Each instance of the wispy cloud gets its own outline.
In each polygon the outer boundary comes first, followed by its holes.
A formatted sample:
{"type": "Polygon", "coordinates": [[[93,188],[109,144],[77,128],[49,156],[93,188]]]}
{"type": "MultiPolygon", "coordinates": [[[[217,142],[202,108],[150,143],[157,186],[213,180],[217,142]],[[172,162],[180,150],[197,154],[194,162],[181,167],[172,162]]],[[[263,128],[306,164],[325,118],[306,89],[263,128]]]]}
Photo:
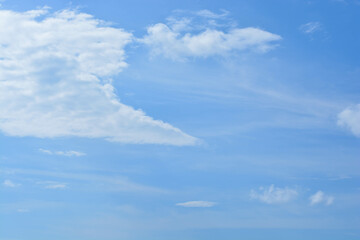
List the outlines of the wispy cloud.
{"type": "Polygon", "coordinates": [[[97,187],[101,186],[101,190],[119,192],[117,191],[134,192],[150,192],[163,193],[168,191],[162,189],[133,182],[126,177],[122,176],[110,176],[98,174],[79,172],[46,171],[29,169],[13,169],[0,169],[0,173],[10,175],[14,174],[27,176],[46,177],[57,179],[59,181],[43,181],[36,183],[44,186],[44,189],[46,186],[59,185],[67,185],[66,181],[67,182],[71,181],[86,182],[87,185],[92,184],[92,186],[97,187]]]}
{"type": "Polygon", "coordinates": [[[343,110],[338,116],[338,125],[347,128],[356,136],[360,137],[360,104],[358,104],[354,106],[351,106],[343,110]]]}
{"type": "Polygon", "coordinates": [[[320,191],[317,191],[316,193],[311,196],[310,196],[309,200],[311,205],[315,205],[317,204],[324,203],[326,205],[331,205],[334,201],[334,197],[332,196],[325,195],[324,192],[320,191]]]}
{"type": "Polygon", "coordinates": [[[81,156],[85,156],[86,154],[82,152],[76,151],[70,150],[72,151],[53,151],[45,149],[40,148],[39,151],[46,154],[53,155],[67,156],[68,157],[74,156],[78,157],[81,156]]]}
{"type": "Polygon", "coordinates": [[[12,188],[21,186],[21,184],[15,183],[13,181],[9,180],[4,180],[3,185],[3,186],[7,187],[11,187],[12,188]]]}
{"type": "Polygon", "coordinates": [[[311,34],[320,30],[321,30],[322,26],[320,22],[308,22],[308,23],[301,25],[300,28],[301,31],[306,34],[311,34]]]}
{"type": "Polygon", "coordinates": [[[218,19],[223,18],[229,15],[229,11],[223,10],[222,10],[220,14],[212,12],[212,11],[205,9],[201,10],[200,10],[195,13],[196,15],[207,18],[218,19]]]}
{"type": "Polygon", "coordinates": [[[30,211],[27,209],[19,208],[21,209],[17,209],[17,212],[22,213],[26,213],[30,211]]]}
{"type": "Polygon", "coordinates": [[[281,203],[285,203],[290,201],[297,197],[298,193],[295,189],[287,188],[289,187],[282,188],[274,187],[276,186],[272,185],[267,188],[265,187],[261,187],[260,186],[259,191],[251,190],[251,191],[250,195],[251,199],[255,199],[265,203],[272,204],[281,203]]]}
{"type": "Polygon", "coordinates": [[[0,53],[1,57],[0,66],[0,131],[12,136],[31,136],[44,138],[49,137],[71,136],[97,138],[104,138],[110,141],[141,144],[146,143],[181,145],[192,145],[196,143],[197,139],[166,123],[149,117],[141,110],[137,110],[120,102],[115,92],[111,79],[127,67],[125,49],[134,39],[132,34],[122,29],[113,27],[90,15],[76,11],[68,10],[51,13],[46,8],[24,12],[19,12],[0,10],[0,53]]]}
{"type": "Polygon", "coordinates": [[[66,183],[59,182],[55,181],[41,181],[37,182],[37,184],[42,186],[43,188],[48,189],[63,189],[68,188],[68,184],[66,183]]]}
{"type": "Polygon", "coordinates": [[[67,188],[67,185],[65,184],[51,184],[44,187],[47,189],[62,189],[67,188]]]}
{"type": "Polygon", "coordinates": [[[202,208],[212,207],[216,205],[216,203],[215,202],[205,201],[190,201],[186,202],[178,203],[175,205],[185,207],[202,208]]]}
{"type": "Polygon", "coordinates": [[[168,18],[171,20],[166,23],[158,23],[147,28],[147,36],[139,41],[149,46],[153,55],[162,55],[173,60],[183,60],[189,57],[198,57],[223,56],[233,51],[254,50],[264,52],[274,47],[274,43],[280,40],[280,36],[255,27],[240,28],[232,27],[228,30],[218,29],[219,24],[216,23],[215,19],[220,18],[227,15],[227,12],[220,15],[212,13],[208,10],[203,10],[196,13],[197,15],[207,19],[212,17],[214,20],[199,24],[193,24],[192,17],[174,18],[168,18]]]}

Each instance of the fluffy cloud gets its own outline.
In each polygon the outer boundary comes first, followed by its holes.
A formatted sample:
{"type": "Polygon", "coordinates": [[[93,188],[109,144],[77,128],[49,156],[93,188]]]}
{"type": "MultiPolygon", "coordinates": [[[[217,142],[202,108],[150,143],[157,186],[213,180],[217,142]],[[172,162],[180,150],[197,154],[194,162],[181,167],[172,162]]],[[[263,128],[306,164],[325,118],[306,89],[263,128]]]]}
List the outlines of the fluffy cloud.
{"type": "Polygon", "coordinates": [[[20,186],[22,184],[19,184],[15,183],[10,180],[4,180],[3,185],[6,187],[11,187],[11,188],[20,186]]]}
{"type": "Polygon", "coordinates": [[[158,23],[147,28],[147,34],[141,41],[150,47],[153,55],[161,55],[174,60],[182,60],[188,57],[208,57],[216,55],[225,55],[232,51],[255,50],[264,52],[274,47],[273,42],[280,40],[280,36],[254,27],[240,28],[231,27],[229,31],[218,30],[217,27],[224,26],[216,23],[214,19],[226,16],[226,13],[221,15],[215,14],[207,10],[201,10],[195,14],[207,19],[212,18],[201,25],[192,23],[192,18],[185,17],[180,19],[169,18],[167,23],[158,23]]]}
{"type": "Polygon", "coordinates": [[[13,136],[23,136],[48,137],[71,136],[99,138],[126,143],[149,143],[183,145],[190,145],[195,143],[196,139],[169,124],[153,119],[140,110],[136,110],[120,102],[114,92],[112,78],[127,66],[124,49],[133,39],[132,34],[120,29],[109,26],[100,20],[95,19],[90,15],[69,10],[62,11],[51,14],[44,9],[24,12],[17,12],[0,10],[0,130],[6,134],[13,136]]]}
{"type": "Polygon", "coordinates": [[[333,203],[334,199],[334,197],[326,195],[321,191],[319,191],[317,192],[309,198],[310,202],[311,205],[315,205],[321,203],[323,203],[327,205],[331,205],[333,203]]]}
{"type": "Polygon", "coordinates": [[[86,154],[81,152],[70,150],[72,151],[53,151],[45,149],[39,149],[40,152],[51,155],[57,155],[70,157],[73,156],[77,156],[77,157],[86,155],[86,154]]]}
{"type": "Polygon", "coordinates": [[[350,107],[349,107],[342,111],[338,116],[338,123],[339,125],[347,128],[355,135],[359,137],[360,137],[360,104],[354,106],[350,107]]]}
{"type": "Polygon", "coordinates": [[[217,204],[215,202],[203,201],[187,201],[189,202],[178,203],[176,204],[177,206],[188,207],[212,207],[217,204]]]}
{"type": "Polygon", "coordinates": [[[260,187],[260,192],[258,192],[254,190],[251,191],[250,195],[251,199],[255,199],[269,204],[280,203],[284,203],[288,202],[296,197],[297,197],[298,193],[296,190],[288,188],[282,188],[274,187],[274,185],[269,186],[268,188],[260,187]]]}

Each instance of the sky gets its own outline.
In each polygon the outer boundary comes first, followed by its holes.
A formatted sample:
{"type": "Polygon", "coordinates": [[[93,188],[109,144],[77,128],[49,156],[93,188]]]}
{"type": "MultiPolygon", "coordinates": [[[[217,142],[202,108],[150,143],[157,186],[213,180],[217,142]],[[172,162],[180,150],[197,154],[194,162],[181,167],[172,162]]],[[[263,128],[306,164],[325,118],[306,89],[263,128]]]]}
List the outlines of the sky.
{"type": "Polygon", "coordinates": [[[139,0],[125,1],[63,0],[1,0],[0,7],[0,240],[215,240],[269,240],[308,239],[327,240],[360,239],[360,8],[359,0],[253,0],[191,1],[139,0]]]}

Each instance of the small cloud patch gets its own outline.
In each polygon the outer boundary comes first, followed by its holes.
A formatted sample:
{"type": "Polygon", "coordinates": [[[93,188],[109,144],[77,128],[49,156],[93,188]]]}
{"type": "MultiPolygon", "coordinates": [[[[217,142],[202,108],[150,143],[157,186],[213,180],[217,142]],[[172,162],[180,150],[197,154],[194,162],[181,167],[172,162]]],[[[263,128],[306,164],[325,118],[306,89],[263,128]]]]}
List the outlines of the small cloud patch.
{"type": "Polygon", "coordinates": [[[334,198],[333,196],[325,195],[324,192],[320,191],[317,191],[316,193],[311,196],[310,195],[309,201],[310,199],[310,205],[324,204],[328,206],[334,203],[334,198]]]}
{"type": "Polygon", "coordinates": [[[10,180],[4,180],[3,185],[3,186],[12,188],[21,186],[21,184],[15,183],[10,180]]]}
{"type": "Polygon", "coordinates": [[[309,22],[300,26],[300,31],[301,31],[306,34],[311,34],[316,32],[322,29],[322,26],[320,22],[309,22]]]}
{"type": "Polygon", "coordinates": [[[175,205],[185,207],[199,208],[203,208],[212,207],[216,205],[216,203],[215,202],[205,201],[190,201],[186,202],[178,203],[175,205]]]}
{"type": "Polygon", "coordinates": [[[74,156],[78,157],[83,156],[87,155],[86,154],[82,152],[70,150],[71,151],[53,151],[45,149],[39,149],[40,152],[51,155],[57,155],[70,157],[74,156]]]}
{"type": "Polygon", "coordinates": [[[272,185],[267,188],[265,187],[261,187],[260,186],[259,191],[251,190],[250,197],[252,199],[258,200],[260,201],[268,204],[272,204],[285,203],[290,201],[297,197],[298,193],[295,189],[287,188],[289,187],[282,188],[274,187],[276,186],[272,185]]]}

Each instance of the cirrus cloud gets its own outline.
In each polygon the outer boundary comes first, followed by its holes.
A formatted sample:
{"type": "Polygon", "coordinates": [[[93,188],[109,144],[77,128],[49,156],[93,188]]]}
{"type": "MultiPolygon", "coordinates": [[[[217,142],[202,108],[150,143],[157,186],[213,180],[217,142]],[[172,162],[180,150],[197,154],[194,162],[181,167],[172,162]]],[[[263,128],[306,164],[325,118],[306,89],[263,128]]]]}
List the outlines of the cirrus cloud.
{"type": "Polygon", "coordinates": [[[205,201],[190,201],[186,202],[178,203],[176,204],[177,206],[198,208],[200,207],[204,208],[205,207],[212,207],[216,205],[216,203],[215,202],[205,201]]]}
{"type": "Polygon", "coordinates": [[[127,66],[125,47],[134,40],[132,34],[122,29],[112,27],[88,14],[67,10],[51,13],[46,8],[24,12],[19,12],[0,10],[0,130],[7,135],[16,136],[31,136],[44,138],[64,136],[71,136],[97,138],[104,138],[108,140],[126,143],[148,143],[182,145],[191,145],[196,143],[197,139],[166,123],[149,117],[141,110],[137,110],[120,102],[116,95],[112,82],[114,77],[127,66]]]}

